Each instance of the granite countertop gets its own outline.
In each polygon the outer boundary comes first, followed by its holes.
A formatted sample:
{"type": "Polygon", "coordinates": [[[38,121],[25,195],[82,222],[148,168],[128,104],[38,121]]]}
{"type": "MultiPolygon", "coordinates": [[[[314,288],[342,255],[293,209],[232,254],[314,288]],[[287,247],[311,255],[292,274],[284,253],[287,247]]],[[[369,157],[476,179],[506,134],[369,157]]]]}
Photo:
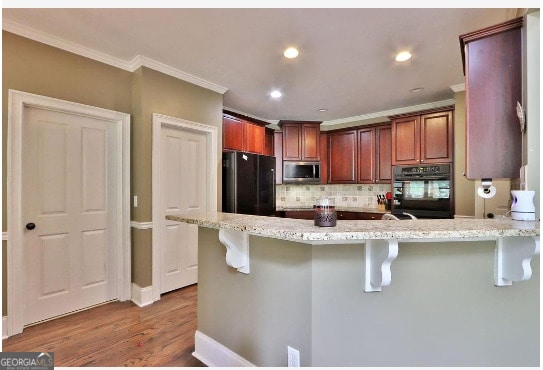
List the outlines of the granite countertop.
{"type": "Polygon", "coordinates": [[[539,236],[540,230],[539,221],[514,221],[508,218],[498,219],[433,219],[411,220],[338,220],[336,227],[322,227],[314,226],[314,220],[305,220],[215,212],[209,213],[169,216],[165,219],[195,224],[205,227],[219,229],[228,229],[246,231],[250,234],[260,236],[312,244],[342,242],[351,242],[359,240],[378,239],[416,240],[433,239],[452,239],[491,240],[500,237],[539,236]]]}
{"type": "MultiPolygon", "coordinates": [[[[335,206],[335,210],[341,212],[350,212],[373,213],[390,213],[390,210],[381,210],[377,208],[361,207],[335,206]]],[[[284,207],[278,206],[280,207],[276,207],[276,211],[313,211],[313,207],[292,207],[290,206],[284,207]]]]}

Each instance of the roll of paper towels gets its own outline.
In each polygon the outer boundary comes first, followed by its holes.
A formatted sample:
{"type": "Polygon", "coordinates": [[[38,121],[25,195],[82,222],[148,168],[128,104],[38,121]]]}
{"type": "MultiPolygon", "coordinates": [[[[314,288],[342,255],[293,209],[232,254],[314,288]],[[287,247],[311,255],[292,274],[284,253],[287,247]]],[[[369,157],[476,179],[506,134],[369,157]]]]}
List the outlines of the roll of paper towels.
{"type": "Polygon", "coordinates": [[[483,185],[479,186],[477,192],[478,196],[482,197],[483,198],[491,198],[495,196],[496,194],[496,189],[493,185],[487,186],[481,186],[483,185]]]}

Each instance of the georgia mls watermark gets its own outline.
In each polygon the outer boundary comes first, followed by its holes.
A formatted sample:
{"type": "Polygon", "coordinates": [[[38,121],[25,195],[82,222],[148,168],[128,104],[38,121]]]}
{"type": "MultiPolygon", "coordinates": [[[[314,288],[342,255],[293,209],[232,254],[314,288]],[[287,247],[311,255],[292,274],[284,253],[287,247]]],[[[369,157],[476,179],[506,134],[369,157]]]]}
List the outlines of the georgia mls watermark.
{"type": "Polygon", "coordinates": [[[0,370],[54,370],[54,352],[0,352],[0,370]]]}

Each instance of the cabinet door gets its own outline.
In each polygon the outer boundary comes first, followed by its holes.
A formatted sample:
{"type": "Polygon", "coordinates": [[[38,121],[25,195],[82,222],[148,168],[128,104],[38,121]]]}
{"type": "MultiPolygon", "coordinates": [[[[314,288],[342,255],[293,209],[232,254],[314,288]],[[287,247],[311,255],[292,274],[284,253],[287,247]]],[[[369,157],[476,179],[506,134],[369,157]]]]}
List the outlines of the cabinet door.
{"type": "Polygon", "coordinates": [[[320,129],[319,124],[303,124],[302,127],[302,160],[311,161],[318,161],[320,158],[320,129]]]}
{"type": "Polygon", "coordinates": [[[338,211],[337,214],[337,219],[340,220],[356,220],[360,218],[358,218],[358,214],[357,212],[347,211],[338,211]]]}
{"type": "Polygon", "coordinates": [[[302,125],[298,124],[286,124],[282,126],[283,136],[283,160],[302,160],[302,125]]]}
{"type": "Polygon", "coordinates": [[[243,120],[233,117],[224,115],[223,118],[223,150],[233,150],[244,151],[245,149],[244,145],[245,137],[245,123],[243,120]]]}
{"type": "Polygon", "coordinates": [[[283,133],[280,131],[274,131],[274,155],[276,158],[276,184],[282,184],[283,162],[283,133]]]}
{"type": "Polygon", "coordinates": [[[382,218],[383,214],[384,213],[375,213],[365,212],[362,212],[358,213],[358,219],[361,220],[379,220],[382,218]]]}
{"type": "Polygon", "coordinates": [[[358,174],[357,183],[366,183],[366,184],[375,182],[375,128],[369,128],[365,129],[358,129],[358,174]]]}
{"type": "Polygon", "coordinates": [[[245,121],[245,151],[258,154],[264,154],[264,148],[265,130],[264,126],[245,121]]]}
{"type": "Polygon", "coordinates": [[[265,132],[264,151],[264,155],[272,156],[276,155],[274,153],[274,130],[269,128],[265,128],[265,132]]]}
{"type": "Polygon", "coordinates": [[[451,162],[453,157],[453,115],[451,111],[422,115],[420,120],[421,128],[421,163],[438,163],[451,162]]]}
{"type": "Polygon", "coordinates": [[[392,130],[390,124],[389,125],[376,127],[376,175],[376,183],[391,183],[392,179],[392,130]]]}
{"type": "Polygon", "coordinates": [[[356,173],[357,161],[356,154],[357,134],[357,130],[352,130],[328,134],[328,183],[356,183],[356,173]]]}
{"type": "Polygon", "coordinates": [[[522,134],[519,127],[519,121],[516,115],[516,103],[522,101],[522,32],[523,18],[518,18],[505,23],[474,32],[462,37],[465,43],[466,109],[466,177],[470,179],[493,178],[518,178],[522,160],[522,134]]]}
{"type": "Polygon", "coordinates": [[[392,165],[414,164],[418,164],[420,160],[420,121],[419,116],[411,116],[413,117],[400,118],[392,122],[392,165]]]}
{"type": "Polygon", "coordinates": [[[321,151],[320,158],[321,158],[320,163],[320,184],[328,184],[328,134],[321,132],[320,135],[320,153],[321,151]]]}
{"type": "Polygon", "coordinates": [[[314,219],[314,211],[308,211],[310,210],[306,211],[285,211],[285,218],[304,219],[314,219]]]}

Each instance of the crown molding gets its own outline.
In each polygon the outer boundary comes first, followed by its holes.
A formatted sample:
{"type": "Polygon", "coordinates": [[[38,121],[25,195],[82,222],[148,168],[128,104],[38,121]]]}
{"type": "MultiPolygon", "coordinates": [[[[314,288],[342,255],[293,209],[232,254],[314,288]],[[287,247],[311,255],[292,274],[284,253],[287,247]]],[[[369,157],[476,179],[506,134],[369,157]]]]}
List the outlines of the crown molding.
{"type": "Polygon", "coordinates": [[[278,120],[272,120],[266,119],[244,112],[234,109],[229,107],[223,106],[223,110],[230,111],[236,113],[240,115],[246,116],[260,121],[266,122],[269,124],[276,124],[280,121],[278,120]]]}
{"type": "Polygon", "coordinates": [[[372,113],[356,116],[340,119],[321,122],[321,126],[330,126],[354,122],[386,117],[401,114],[413,112],[427,110],[455,104],[455,99],[448,99],[434,102],[405,107],[392,109],[390,110],[372,113]]]}
{"type": "Polygon", "coordinates": [[[456,93],[457,92],[465,91],[465,83],[463,83],[459,84],[450,86],[450,89],[454,92],[456,93]]]}
{"type": "Polygon", "coordinates": [[[143,66],[210,90],[218,93],[223,94],[228,90],[227,88],[187,73],[142,55],[138,55],[130,61],[126,61],[97,51],[36,30],[11,21],[2,20],[2,29],[26,38],[91,59],[131,72],[133,72],[143,66]]]}
{"type": "Polygon", "coordinates": [[[228,88],[218,85],[193,75],[187,73],[169,66],[165,64],[141,55],[137,55],[130,63],[132,70],[132,72],[143,66],[171,76],[179,79],[213,91],[222,94],[226,93],[228,88]]]}

